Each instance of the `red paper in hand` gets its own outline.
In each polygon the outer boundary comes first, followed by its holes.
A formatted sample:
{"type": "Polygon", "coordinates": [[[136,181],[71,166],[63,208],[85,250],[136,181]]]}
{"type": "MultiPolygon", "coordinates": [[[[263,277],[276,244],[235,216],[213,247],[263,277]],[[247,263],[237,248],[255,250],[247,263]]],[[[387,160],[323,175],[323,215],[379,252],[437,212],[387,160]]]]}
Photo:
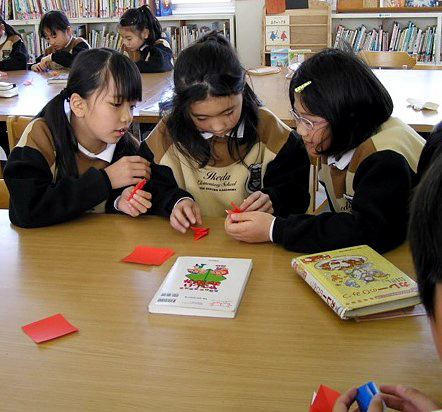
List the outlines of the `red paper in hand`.
{"type": "Polygon", "coordinates": [[[207,235],[209,231],[209,228],[203,228],[191,227],[191,229],[194,233],[194,240],[198,240],[207,235]]]}
{"type": "Polygon", "coordinates": [[[232,210],[230,209],[226,209],[226,213],[229,214],[242,213],[242,211],[232,200],[231,204],[233,209],[232,210]]]}
{"type": "Polygon", "coordinates": [[[135,187],[131,193],[128,198],[128,201],[130,201],[138,190],[140,189],[146,184],[147,180],[146,178],[143,178],[135,187]]]}
{"type": "Polygon", "coordinates": [[[340,395],[340,393],[324,385],[320,385],[317,393],[310,407],[309,412],[332,412],[335,403],[337,399],[340,395]]]}
{"type": "Polygon", "coordinates": [[[134,249],[132,253],[120,260],[126,262],[138,263],[142,264],[155,265],[160,265],[166,261],[170,257],[175,253],[172,249],[152,248],[143,246],[139,246],[134,249]]]}
{"type": "Polygon", "coordinates": [[[77,331],[78,329],[69,323],[61,314],[58,314],[32,323],[31,323],[22,327],[22,329],[35,343],[39,343],[54,339],[77,331]]]}

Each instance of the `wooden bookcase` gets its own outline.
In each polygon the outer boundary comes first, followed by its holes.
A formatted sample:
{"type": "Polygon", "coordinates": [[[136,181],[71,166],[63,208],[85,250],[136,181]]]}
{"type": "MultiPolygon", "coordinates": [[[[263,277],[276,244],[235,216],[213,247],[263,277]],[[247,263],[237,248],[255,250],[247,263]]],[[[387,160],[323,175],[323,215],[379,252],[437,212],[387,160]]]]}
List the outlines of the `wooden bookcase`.
{"type": "MultiPolygon", "coordinates": [[[[287,10],[277,16],[289,16],[290,43],[288,46],[292,49],[309,49],[314,53],[331,46],[331,13],[329,5],[325,2],[316,0],[309,0],[309,8],[305,9],[293,9],[287,10]]],[[[278,46],[266,44],[266,14],[264,9],[263,17],[262,58],[261,56],[262,65],[266,66],[270,65],[270,53],[272,48],[278,48],[278,46]]]]}

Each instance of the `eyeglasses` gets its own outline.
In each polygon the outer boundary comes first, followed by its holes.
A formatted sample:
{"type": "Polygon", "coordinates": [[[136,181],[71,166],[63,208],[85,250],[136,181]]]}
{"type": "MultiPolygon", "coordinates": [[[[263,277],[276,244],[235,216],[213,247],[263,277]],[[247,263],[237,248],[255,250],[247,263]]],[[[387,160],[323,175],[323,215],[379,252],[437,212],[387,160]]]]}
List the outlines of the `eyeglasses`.
{"type": "Polygon", "coordinates": [[[289,110],[297,126],[300,122],[306,129],[311,130],[315,127],[315,125],[326,122],[326,120],[324,119],[314,122],[306,118],[301,116],[295,109],[291,109],[289,110]]]}

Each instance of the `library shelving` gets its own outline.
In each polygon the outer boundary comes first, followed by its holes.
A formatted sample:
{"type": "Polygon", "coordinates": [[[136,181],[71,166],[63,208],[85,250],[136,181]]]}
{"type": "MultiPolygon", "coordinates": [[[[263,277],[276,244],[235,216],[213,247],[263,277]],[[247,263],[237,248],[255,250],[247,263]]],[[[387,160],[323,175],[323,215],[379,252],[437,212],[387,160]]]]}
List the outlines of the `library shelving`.
{"type": "MultiPolygon", "coordinates": [[[[345,30],[350,30],[353,35],[357,37],[362,27],[366,34],[370,35],[375,31],[378,37],[380,29],[384,34],[384,41],[374,40],[373,46],[372,50],[401,50],[417,56],[419,64],[442,66],[441,51],[441,41],[442,13],[438,12],[389,12],[381,11],[383,12],[355,13],[332,13],[332,33],[333,35],[332,44],[336,45],[336,39],[339,26],[343,26],[345,30]],[[396,33],[397,37],[396,48],[391,43],[391,37],[396,33]],[[419,40],[422,44],[422,38],[427,46],[425,51],[425,47],[422,47],[419,53],[419,40]],[[386,40],[384,33],[388,33],[386,40]]],[[[364,41],[359,36],[359,47],[355,37],[353,44],[355,50],[370,47],[366,42],[364,48],[364,41]]]]}

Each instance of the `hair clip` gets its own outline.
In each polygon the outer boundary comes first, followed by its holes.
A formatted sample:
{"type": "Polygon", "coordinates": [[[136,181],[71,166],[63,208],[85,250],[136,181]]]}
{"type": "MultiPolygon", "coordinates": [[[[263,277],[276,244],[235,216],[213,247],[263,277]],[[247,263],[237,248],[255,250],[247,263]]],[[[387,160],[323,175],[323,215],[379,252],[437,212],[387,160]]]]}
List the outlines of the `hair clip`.
{"type": "Polygon", "coordinates": [[[312,83],[312,81],[308,81],[304,83],[294,89],[295,92],[298,93],[302,92],[304,89],[312,83]]]}

